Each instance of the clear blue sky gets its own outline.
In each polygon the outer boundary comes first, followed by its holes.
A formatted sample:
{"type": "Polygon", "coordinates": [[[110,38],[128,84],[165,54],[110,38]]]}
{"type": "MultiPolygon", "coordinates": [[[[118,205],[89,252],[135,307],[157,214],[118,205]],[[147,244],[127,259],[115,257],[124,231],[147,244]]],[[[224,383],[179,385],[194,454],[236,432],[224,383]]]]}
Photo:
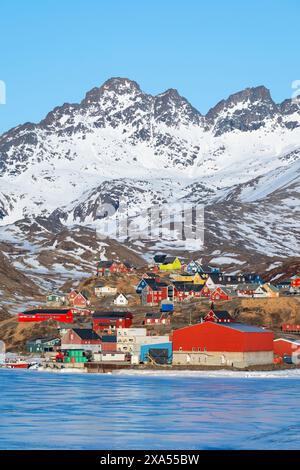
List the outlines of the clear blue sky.
{"type": "Polygon", "coordinates": [[[300,0],[113,0],[1,0],[0,11],[0,79],[7,83],[7,105],[0,105],[0,132],[27,121],[37,122],[52,108],[65,102],[78,102],[90,88],[100,85],[111,76],[123,76],[136,80],[146,92],[156,94],[168,88],[175,88],[203,113],[223,98],[248,86],[265,85],[270,88],[274,99],[280,101],[292,95],[291,82],[300,78],[299,46],[300,42],[300,0]]]}

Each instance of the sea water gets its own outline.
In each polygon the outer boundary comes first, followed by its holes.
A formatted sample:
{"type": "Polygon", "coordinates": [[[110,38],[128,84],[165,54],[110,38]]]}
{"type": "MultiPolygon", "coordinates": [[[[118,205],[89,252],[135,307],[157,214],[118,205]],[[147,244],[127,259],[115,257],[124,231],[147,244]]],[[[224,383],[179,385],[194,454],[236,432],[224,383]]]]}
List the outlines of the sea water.
{"type": "Polygon", "coordinates": [[[212,449],[300,449],[300,375],[277,374],[213,373],[198,373],[114,374],[94,374],[50,373],[26,370],[0,370],[0,449],[187,449],[191,450],[212,449]]]}

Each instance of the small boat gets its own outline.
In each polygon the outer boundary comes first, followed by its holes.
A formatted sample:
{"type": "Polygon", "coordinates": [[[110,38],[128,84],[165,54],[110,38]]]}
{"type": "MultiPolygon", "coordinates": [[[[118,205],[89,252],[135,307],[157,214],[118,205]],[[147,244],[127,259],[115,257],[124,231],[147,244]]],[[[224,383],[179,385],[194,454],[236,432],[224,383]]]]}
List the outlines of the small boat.
{"type": "Polygon", "coordinates": [[[15,369],[27,369],[29,366],[30,365],[26,362],[21,361],[18,361],[14,362],[6,362],[0,365],[2,368],[15,369]]]}

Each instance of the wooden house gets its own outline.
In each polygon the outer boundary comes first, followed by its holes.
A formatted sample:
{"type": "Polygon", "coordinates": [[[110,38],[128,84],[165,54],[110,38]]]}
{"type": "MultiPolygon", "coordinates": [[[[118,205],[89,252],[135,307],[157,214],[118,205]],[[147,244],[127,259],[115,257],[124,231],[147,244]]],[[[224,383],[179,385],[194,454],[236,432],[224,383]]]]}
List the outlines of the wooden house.
{"type": "Polygon", "coordinates": [[[254,297],[257,289],[261,287],[259,286],[261,285],[252,283],[248,284],[244,283],[246,284],[239,284],[236,289],[237,295],[240,297],[254,297]]]}
{"type": "Polygon", "coordinates": [[[171,320],[170,321],[170,316],[166,313],[159,312],[155,313],[149,312],[151,313],[146,313],[143,323],[145,325],[169,325],[171,320]]]}
{"type": "Polygon", "coordinates": [[[46,300],[47,304],[61,306],[65,305],[66,301],[67,300],[65,295],[59,294],[49,294],[48,296],[47,294],[46,300]]]}
{"type": "Polygon", "coordinates": [[[189,262],[188,262],[186,266],[186,272],[189,274],[194,274],[198,272],[200,272],[200,262],[193,260],[189,262]]]}
{"type": "Polygon", "coordinates": [[[107,312],[95,312],[92,317],[93,327],[94,331],[110,330],[118,328],[130,328],[133,320],[133,316],[131,312],[117,311],[119,312],[112,311],[107,312]]]}
{"type": "Polygon", "coordinates": [[[224,311],[216,310],[212,307],[210,311],[203,317],[204,321],[210,321],[220,323],[230,323],[235,321],[227,311],[224,311]]]}
{"type": "Polygon", "coordinates": [[[167,255],[165,254],[156,254],[153,259],[155,265],[159,265],[158,266],[164,262],[167,257],[167,255]]]}
{"type": "Polygon", "coordinates": [[[97,270],[97,276],[103,277],[104,276],[109,276],[113,274],[127,274],[133,272],[134,268],[130,263],[126,262],[127,261],[123,262],[112,260],[108,260],[110,261],[101,261],[98,263],[97,270]]]}
{"type": "Polygon", "coordinates": [[[181,262],[178,257],[173,257],[170,256],[166,257],[163,263],[159,265],[159,269],[162,271],[172,271],[181,270],[182,266],[181,262]]]}
{"type": "Polygon", "coordinates": [[[279,297],[280,291],[273,285],[269,283],[265,283],[263,286],[267,293],[267,297],[272,298],[274,298],[279,297]]]}
{"type": "Polygon", "coordinates": [[[114,304],[118,306],[127,306],[129,302],[127,297],[122,293],[119,293],[115,299],[114,300],[114,304]]]}
{"type": "Polygon", "coordinates": [[[203,285],[195,284],[191,284],[183,282],[175,282],[173,283],[174,287],[174,300],[179,302],[182,301],[189,299],[197,298],[201,299],[201,292],[204,286],[203,285]]]}
{"type": "Polygon", "coordinates": [[[108,285],[104,285],[102,286],[98,286],[97,289],[97,294],[95,290],[97,297],[112,296],[117,294],[117,287],[113,287],[108,285]]]}
{"type": "Polygon", "coordinates": [[[141,301],[143,305],[156,306],[160,304],[164,300],[173,300],[174,294],[174,287],[164,282],[156,282],[154,279],[152,283],[150,280],[143,280],[146,281],[145,285],[141,290],[141,301]]]}
{"type": "Polygon", "coordinates": [[[227,301],[232,299],[236,294],[235,290],[228,287],[221,286],[217,286],[212,292],[210,298],[213,301],[220,301],[225,300],[227,301]]]}
{"type": "Polygon", "coordinates": [[[85,293],[77,291],[78,290],[72,290],[68,295],[68,301],[71,306],[82,308],[86,307],[90,305],[90,302],[85,293]]]}
{"type": "Polygon", "coordinates": [[[212,293],[214,289],[215,288],[210,288],[205,284],[202,289],[201,292],[200,296],[201,298],[210,299],[212,293]]]}
{"type": "Polygon", "coordinates": [[[61,349],[67,349],[71,346],[92,345],[101,345],[101,339],[99,335],[92,329],[80,328],[74,328],[69,330],[62,336],[61,341],[61,349]]]}
{"type": "Polygon", "coordinates": [[[300,289],[300,275],[296,275],[291,278],[291,287],[295,289],[300,289]]]}
{"type": "Polygon", "coordinates": [[[41,353],[52,352],[56,350],[60,345],[60,338],[54,337],[46,337],[44,338],[39,338],[31,340],[26,342],[26,348],[27,352],[32,353],[41,353]]]}

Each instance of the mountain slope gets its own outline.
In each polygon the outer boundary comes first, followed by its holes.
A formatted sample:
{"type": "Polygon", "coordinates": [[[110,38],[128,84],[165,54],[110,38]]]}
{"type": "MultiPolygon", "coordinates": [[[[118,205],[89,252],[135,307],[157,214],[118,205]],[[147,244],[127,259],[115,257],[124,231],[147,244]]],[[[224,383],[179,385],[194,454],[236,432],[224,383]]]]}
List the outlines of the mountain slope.
{"type": "MultiPolygon", "coordinates": [[[[27,123],[0,136],[0,218],[3,228],[1,234],[16,233],[27,242],[30,238],[30,227],[38,226],[41,238],[60,232],[63,239],[68,238],[67,232],[76,233],[76,225],[85,226],[85,230],[95,230],[108,235],[110,240],[116,235],[107,228],[107,213],[114,217],[119,210],[120,201],[125,200],[128,205],[128,217],[134,223],[144,227],[142,235],[134,240],[122,240],[138,255],[148,256],[157,249],[187,251],[192,250],[211,257],[238,255],[240,263],[266,255],[272,262],[274,257],[300,256],[299,239],[300,103],[288,99],[277,105],[265,87],[248,88],[220,102],[204,116],[173,88],[156,96],[144,93],[136,82],[121,78],[112,78],[100,87],[92,89],[79,104],[65,104],[54,109],[38,124],[27,123]],[[144,239],[147,228],[145,210],[163,204],[173,208],[178,217],[180,205],[205,204],[205,245],[194,244],[158,235],[150,240],[144,239]]],[[[63,250],[60,255],[55,254],[54,265],[65,264],[63,250]]],[[[89,257],[78,260],[86,270],[89,257]]],[[[94,257],[101,257],[101,247],[97,245],[94,257]]],[[[88,237],[83,236],[84,249],[88,251],[88,237]]],[[[29,250],[32,262],[36,262],[36,254],[29,250]]],[[[12,245],[16,246],[16,237],[12,236],[12,245]]],[[[70,265],[75,265],[76,255],[70,265]]]]}

